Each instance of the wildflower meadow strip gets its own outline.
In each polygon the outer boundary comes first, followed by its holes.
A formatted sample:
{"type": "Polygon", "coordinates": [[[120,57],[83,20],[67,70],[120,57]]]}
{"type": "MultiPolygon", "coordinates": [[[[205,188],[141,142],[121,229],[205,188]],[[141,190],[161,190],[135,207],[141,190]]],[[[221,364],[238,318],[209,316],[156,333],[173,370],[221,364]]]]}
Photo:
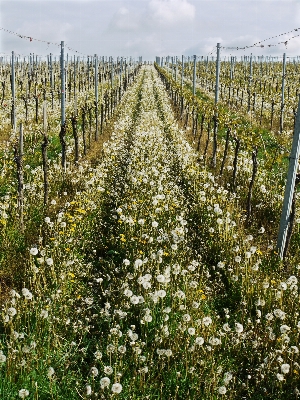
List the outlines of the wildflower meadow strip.
{"type": "MultiPolygon", "coordinates": [[[[107,169],[105,160],[96,168],[91,168],[86,161],[79,164],[75,175],[73,170],[72,183],[78,187],[71,201],[61,201],[64,197],[68,199],[69,193],[64,193],[59,205],[54,198],[50,203],[49,216],[44,217],[39,242],[34,244],[28,250],[28,256],[24,263],[26,281],[21,291],[11,290],[10,299],[2,309],[1,362],[2,383],[0,392],[3,398],[15,398],[18,392],[20,397],[47,395],[70,399],[78,397],[78,386],[87,378],[81,372],[78,376],[78,367],[86,356],[84,344],[88,343],[87,334],[91,328],[88,322],[97,316],[91,316],[91,306],[94,300],[85,286],[85,280],[92,276],[90,263],[82,258],[88,238],[84,239],[80,233],[86,223],[84,219],[90,218],[97,207],[101,209],[101,196],[104,191],[103,184],[107,169]]],[[[40,198],[39,181],[43,175],[38,166],[32,173],[32,183],[27,183],[31,198],[40,198]]],[[[61,174],[60,167],[55,164],[50,168],[50,176],[56,177],[61,174]]],[[[127,102],[127,92],[124,96],[124,102],[127,102]]]]}

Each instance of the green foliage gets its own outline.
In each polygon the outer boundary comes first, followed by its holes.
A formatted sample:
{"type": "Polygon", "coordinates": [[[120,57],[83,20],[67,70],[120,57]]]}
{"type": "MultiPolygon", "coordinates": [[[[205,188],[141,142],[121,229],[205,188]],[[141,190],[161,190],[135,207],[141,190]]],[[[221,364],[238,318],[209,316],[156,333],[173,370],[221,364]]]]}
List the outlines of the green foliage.
{"type": "MultiPolygon", "coordinates": [[[[28,399],[182,399],[284,399],[294,398],[299,380],[299,316],[298,263],[298,226],[288,260],[284,263],[279,260],[274,244],[285,175],[275,176],[286,161],[281,151],[287,142],[278,140],[267,131],[256,130],[249,138],[250,124],[237,114],[233,118],[220,106],[220,150],[217,154],[217,169],[213,168],[195,151],[176,121],[164,87],[152,67],[145,67],[130,90],[124,94],[122,106],[109,141],[103,145],[103,156],[94,167],[82,160],[62,172],[58,156],[60,142],[55,135],[49,135],[49,172],[50,194],[48,206],[43,205],[43,172],[36,152],[39,145],[31,137],[33,152],[26,160],[24,201],[24,230],[20,229],[19,211],[15,194],[6,190],[1,197],[1,289],[5,286],[0,327],[0,395],[6,399],[20,398],[28,390],[28,399]],[[250,225],[246,220],[245,206],[251,174],[251,151],[255,142],[260,144],[259,171],[252,198],[253,213],[250,225]],[[236,161],[238,170],[234,188],[232,166],[236,141],[231,137],[224,175],[219,174],[226,130],[230,126],[243,142],[236,161]]],[[[206,96],[198,96],[197,105],[203,107],[201,112],[212,113],[214,109],[206,96]]],[[[16,179],[11,162],[3,173],[12,188],[16,179]]],[[[189,89],[184,88],[185,99],[192,102],[189,89]]],[[[178,84],[171,81],[175,90],[180,90],[178,84]]],[[[68,137],[68,145],[74,150],[72,141],[68,137]]]]}

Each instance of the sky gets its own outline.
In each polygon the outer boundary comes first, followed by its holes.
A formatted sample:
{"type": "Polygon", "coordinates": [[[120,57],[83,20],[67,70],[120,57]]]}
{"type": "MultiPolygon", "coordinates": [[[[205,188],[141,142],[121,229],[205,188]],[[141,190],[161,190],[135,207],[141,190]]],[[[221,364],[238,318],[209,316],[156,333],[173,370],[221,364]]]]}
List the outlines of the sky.
{"type": "Polygon", "coordinates": [[[185,55],[210,56],[216,54],[216,44],[221,43],[221,56],[264,55],[282,56],[284,52],[290,57],[300,55],[300,36],[288,41],[287,45],[281,44],[271,47],[267,45],[285,41],[300,33],[300,0],[50,0],[0,0],[0,38],[0,55],[10,55],[12,51],[25,57],[31,53],[44,56],[50,53],[59,56],[59,45],[61,41],[65,41],[66,51],[71,55],[84,56],[97,54],[101,56],[140,57],[151,62],[157,56],[178,56],[185,55]],[[239,47],[250,46],[262,40],[294,30],[299,27],[298,31],[263,42],[264,48],[256,47],[243,50],[226,49],[226,47],[239,47]],[[4,29],[17,33],[18,35],[8,33],[4,29]],[[30,37],[33,39],[21,38],[17,35],[30,37]]]}

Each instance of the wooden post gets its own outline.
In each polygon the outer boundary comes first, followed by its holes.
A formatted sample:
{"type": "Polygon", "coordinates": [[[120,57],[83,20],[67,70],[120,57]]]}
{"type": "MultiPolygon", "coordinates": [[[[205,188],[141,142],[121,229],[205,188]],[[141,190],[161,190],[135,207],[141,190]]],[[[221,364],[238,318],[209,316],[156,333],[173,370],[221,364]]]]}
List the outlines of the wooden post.
{"type": "Polygon", "coordinates": [[[45,133],[47,130],[47,110],[46,103],[47,105],[46,101],[44,101],[43,106],[43,129],[45,133]]]}
{"type": "Polygon", "coordinates": [[[75,164],[77,164],[79,160],[79,144],[78,139],[77,122],[77,118],[75,114],[73,114],[73,116],[71,118],[72,126],[74,141],[75,149],[74,160],[75,164]]]}
{"type": "Polygon", "coordinates": [[[232,191],[235,191],[236,186],[236,182],[237,166],[238,157],[240,146],[240,139],[235,138],[236,145],[235,150],[235,154],[233,162],[233,168],[232,185],[232,191]]]}
{"type": "Polygon", "coordinates": [[[247,199],[247,217],[246,219],[248,223],[249,221],[251,216],[252,208],[251,204],[253,188],[255,179],[256,177],[258,164],[257,162],[257,158],[258,150],[256,145],[252,153],[252,162],[253,160],[252,167],[252,176],[249,185],[249,187],[247,199]]]}
{"type": "Polygon", "coordinates": [[[293,198],[298,167],[298,162],[300,151],[300,102],[299,100],[297,113],[294,133],[292,145],[291,154],[289,160],[289,166],[287,180],[284,197],[282,213],[281,215],[279,231],[277,243],[277,247],[279,254],[280,258],[283,259],[285,248],[286,242],[286,238],[290,222],[290,216],[293,198]]]}
{"type": "Polygon", "coordinates": [[[252,82],[252,54],[251,52],[250,59],[250,65],[249,80],[249,86],[251,86],[252,82]]]}
{"type": "Polygon", "coordinates": [[[86,136],[85,132],[86,120],[86,103],[83,108],[82,106],[82,129],[83,147],[83,151],[84,157],[87,153],[86,148],[86,136]]]}
{"type": "Polygon", "coordinates": [[[114,68],[113,70],[114,66],[113,59],[111,56],[111,89],[113,88],[114,72],[114,68]]]}
{"type": "Polygon", "coordinates": [[[230,80],[234,79],[233,78],[233,69],[234,61],[234,57],[231,57],[230,72],[230,80]]]}
{"type": "Polygon", "coordinates": [[[48,202],[48,196],[49,188],[48,190],[49,185],[48,180],[48,166],[47,149],[49,141],[48,142],[47,131],[47,116],[46,101],[44,101],[43,108],[43,141],[41,146],[42,150],[43,171],[44,183],[44,206],[46,206],[48,202]]]}
{"type": "Polygon", "coordinates": [[[14,147],[14,159],[16,163],[17,167],[18,192],[18,209],[19,213],[20,229],[22,233],[24,231],[23,210],[24,203],[23,186],[23,127],[21,123],[20,125],[19,138],[19,149],[16,144],[14,147]]]}

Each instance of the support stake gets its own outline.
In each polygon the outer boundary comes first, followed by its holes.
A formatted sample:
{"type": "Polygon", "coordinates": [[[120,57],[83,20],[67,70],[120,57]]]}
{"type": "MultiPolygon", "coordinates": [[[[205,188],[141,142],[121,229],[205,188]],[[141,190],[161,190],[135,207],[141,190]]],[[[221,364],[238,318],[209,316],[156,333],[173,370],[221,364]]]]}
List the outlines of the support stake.
{"type": "Polygon", "coordinates": [[[281,215],[279,231],[277,243],[277,247],[279,254],[280,258],[283,259],[288,229],[290,222],[290,218],[292,203],[294,192],[297,173],[298,166],[298,162],[300,151],[300,102],[299,100],[297,113],[294,133],[291,153],[289,161],[289,166],[287,180],[284,197],[282,213],[281,215]]]}

